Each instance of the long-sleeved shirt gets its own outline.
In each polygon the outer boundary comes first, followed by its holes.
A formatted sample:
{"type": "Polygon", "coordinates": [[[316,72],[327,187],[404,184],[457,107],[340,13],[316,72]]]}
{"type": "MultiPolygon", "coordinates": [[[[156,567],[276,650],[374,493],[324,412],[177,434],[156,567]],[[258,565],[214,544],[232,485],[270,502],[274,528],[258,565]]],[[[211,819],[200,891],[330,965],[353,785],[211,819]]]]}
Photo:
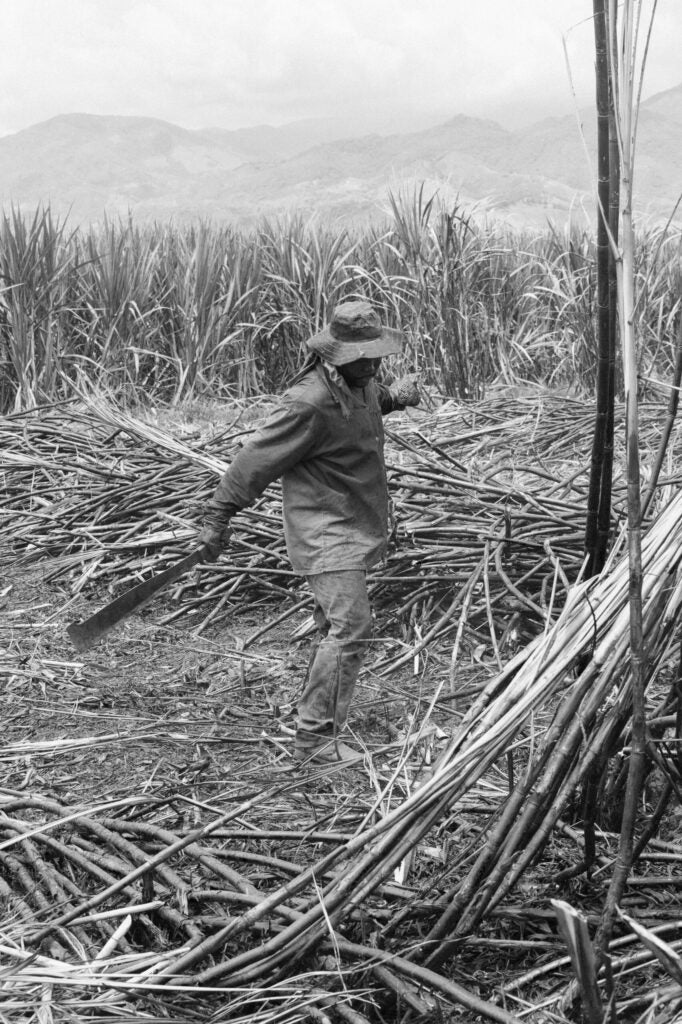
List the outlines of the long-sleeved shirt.
{"type": "Polygon", "coordinates": [[[382,416],[401,407],[386,387],[373,381],[363,389],[345,389],[342,401],[320,366],[310,371],[283,395],[278,409],[243,446],[223,476],[213,499],[241,510],[255,500],[273,480],[282,477],[283,518],[287,550],[294,570],[306,575],[342,569],[367,568],[384,557],[387,539],[388,507],[382,416]]]}

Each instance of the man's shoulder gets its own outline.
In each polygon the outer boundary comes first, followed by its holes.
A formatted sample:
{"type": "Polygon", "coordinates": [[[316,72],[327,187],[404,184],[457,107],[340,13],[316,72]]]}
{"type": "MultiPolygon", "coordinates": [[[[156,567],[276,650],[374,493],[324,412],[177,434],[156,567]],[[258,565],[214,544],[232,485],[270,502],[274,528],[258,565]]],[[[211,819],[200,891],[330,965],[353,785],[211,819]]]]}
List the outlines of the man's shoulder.
{"type": "Polygon", "coordinates": [[[299,403],[323,410],[327,408],[331,408],[334,404],[326,384],[317,373],[313,370],[286,390],[280,399],[284,403],[299,403]]]}

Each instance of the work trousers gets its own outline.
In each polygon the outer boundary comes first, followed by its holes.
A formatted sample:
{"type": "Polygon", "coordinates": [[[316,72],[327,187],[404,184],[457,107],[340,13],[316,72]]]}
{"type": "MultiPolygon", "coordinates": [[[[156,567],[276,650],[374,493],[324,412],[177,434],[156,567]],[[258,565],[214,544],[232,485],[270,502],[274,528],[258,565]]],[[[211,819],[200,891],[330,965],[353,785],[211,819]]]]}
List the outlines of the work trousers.
{"type": "Polygon", "coordinates": [[[312,658],[303,692],[298,704],[296,742],[298,748],[314,748],[327,739],[338,735],[345,726],[355,686],[372,632],[372,619],[364,570],[341,570],[312,575],[307,578],[314,597],[314,619],[321,636],[312,658]]]}

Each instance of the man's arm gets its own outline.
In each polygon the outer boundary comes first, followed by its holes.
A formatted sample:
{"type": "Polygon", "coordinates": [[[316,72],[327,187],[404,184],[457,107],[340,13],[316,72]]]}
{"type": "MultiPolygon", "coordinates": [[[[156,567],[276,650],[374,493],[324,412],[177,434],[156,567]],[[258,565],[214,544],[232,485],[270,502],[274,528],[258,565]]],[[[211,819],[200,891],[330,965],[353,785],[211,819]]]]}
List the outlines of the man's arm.
{"type": "Polygon", "coordinates": [[[315,407],[299,402],[284,401],[278,410],[248,439],[225,472],[212,497],[207,503],[198,542],[206,544],[212,557],[216,558],[229,539],[229,522],[233,515],[256,500],[267,486],[293,466],[311,455],[319,438],[319,416],[315,407]]]}

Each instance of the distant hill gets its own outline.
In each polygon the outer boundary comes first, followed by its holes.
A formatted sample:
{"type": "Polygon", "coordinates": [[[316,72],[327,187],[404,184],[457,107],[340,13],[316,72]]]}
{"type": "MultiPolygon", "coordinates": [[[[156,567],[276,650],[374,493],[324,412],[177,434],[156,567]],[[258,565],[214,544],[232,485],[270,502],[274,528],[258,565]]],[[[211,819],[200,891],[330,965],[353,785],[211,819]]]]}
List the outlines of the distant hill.
{"type": "MultiPolygon", "coordinates": [[[[349,223],[384,217],[390,191],[410,190],[424,182],[428,194],[436,190],[446,202],[459,202],[519,228],[594,218],[593,180],[584,147],[594,156],[594,118],[590,112],[582,115],[584,142],[575,116],[552,118],[512,132],[493,122],[461,116],[423,131],[341,138],[342,130],[334,121],[305,121],[279,127],[262,126],[234,131],[217,129],[189,130],[156,119],[73,114],[57,117],[0,140],[0,204],[32,211],[43,202],[73,226],[133,213],[135,219],[184,222],[202,217],[245,225],[292,210],[349,223]]],[[[640,218],[665,219],[670,215],[682,189],[682,85],[650,98],[641,106],[636,181],[636,212],[640,218]]]]}

